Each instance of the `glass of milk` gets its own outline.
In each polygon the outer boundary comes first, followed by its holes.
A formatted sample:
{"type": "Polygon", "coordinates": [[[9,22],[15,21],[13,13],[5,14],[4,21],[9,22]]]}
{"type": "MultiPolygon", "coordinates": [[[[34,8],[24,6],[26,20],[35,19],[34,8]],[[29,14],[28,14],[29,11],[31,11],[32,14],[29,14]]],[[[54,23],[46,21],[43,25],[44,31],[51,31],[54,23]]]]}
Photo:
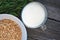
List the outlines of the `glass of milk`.
{"type": "Polygon", "coordinates": [[[23,8],[21,16],[23,23],[27,26],[25,27],[32,28],[36,28],[41,27],[44,31],[46,29],[46,25],[45,25],[47,18],[47,11],[45,7],[43,7],[45,6],[38,2],[32,2],[30,3],[29,3],[23,8]]]}

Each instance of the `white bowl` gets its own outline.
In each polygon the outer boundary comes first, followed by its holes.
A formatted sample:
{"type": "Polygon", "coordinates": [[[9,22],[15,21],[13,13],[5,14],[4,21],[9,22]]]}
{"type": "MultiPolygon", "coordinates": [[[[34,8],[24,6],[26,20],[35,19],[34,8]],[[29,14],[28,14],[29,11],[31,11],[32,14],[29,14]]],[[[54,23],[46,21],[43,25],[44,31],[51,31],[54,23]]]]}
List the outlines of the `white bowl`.
{"type": "Polygon", "coordinates": [[[0,20],[5,19],[9,19],[15,21],[20,27],[22,31],[22,40],[27,40],[27,32],[25,27],[21,21],[22,20],[20,20],[16,17],[12,15],[8,14],[0,14],[0,20]]]}

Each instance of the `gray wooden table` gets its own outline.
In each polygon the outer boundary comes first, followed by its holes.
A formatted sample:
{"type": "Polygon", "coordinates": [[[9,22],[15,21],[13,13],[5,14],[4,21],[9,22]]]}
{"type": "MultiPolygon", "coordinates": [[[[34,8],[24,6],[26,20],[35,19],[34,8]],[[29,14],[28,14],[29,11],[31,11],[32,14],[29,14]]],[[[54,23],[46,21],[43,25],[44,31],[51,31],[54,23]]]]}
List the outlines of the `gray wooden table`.
{"type": "Polygon", "coordinates": [[[36,0],[34,1],[38,1],[45,5],[46,9],[47,7],[48,15],[48,19],[46,24],[47,28],[44,33],[40,28],[35,29],[31,29],[27,28],[28,36],[28,40],[60,40],[60,0],[36,0]]]}

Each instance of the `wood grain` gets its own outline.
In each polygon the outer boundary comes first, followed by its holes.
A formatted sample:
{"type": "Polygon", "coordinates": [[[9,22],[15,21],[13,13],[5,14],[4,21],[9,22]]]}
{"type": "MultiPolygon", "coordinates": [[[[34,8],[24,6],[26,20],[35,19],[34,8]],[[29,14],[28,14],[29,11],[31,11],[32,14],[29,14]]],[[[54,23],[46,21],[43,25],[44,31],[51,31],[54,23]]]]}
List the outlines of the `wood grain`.
{"type": "Polygon", "coordinates": [[[37,1],[47,5],[51,5],[57,7],[59,7],[60,9],[60,0],[35,0],[33,1],[37,1]]]}
{"type": "Polygon", "coordinates": [[[53,6],[50,6],[46,5],[46,6],[48,13],[48,17],[53,19],[58,20],[60,21],[60,9],[53,6]]]}
{"type": "Polygon", "coordinates": [[[60,40],[60,22],[58,22],[51,20],[48,19],[48,20],[46,24],[47,28],[45,31],[41,31],[41,29],[40,28],[34,29],[28,29],[27,27],[28,35],[28,40],[31,40],[29,39],[34,40],[60,40]]]}

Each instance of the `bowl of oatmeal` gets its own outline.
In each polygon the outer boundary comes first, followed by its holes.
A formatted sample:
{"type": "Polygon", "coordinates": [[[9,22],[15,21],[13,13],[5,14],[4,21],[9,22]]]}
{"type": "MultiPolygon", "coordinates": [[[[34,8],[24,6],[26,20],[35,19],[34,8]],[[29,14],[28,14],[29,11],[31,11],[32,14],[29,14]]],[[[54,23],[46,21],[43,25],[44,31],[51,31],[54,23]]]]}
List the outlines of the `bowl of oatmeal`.
{"type": "Polygon", "coordinates": [[[27,40],[27,32],[25,27],[21,21],[22,20],[20,20],[16,17],[12,15],[8,14],[0,14],[0,40],[27,40]]]}

